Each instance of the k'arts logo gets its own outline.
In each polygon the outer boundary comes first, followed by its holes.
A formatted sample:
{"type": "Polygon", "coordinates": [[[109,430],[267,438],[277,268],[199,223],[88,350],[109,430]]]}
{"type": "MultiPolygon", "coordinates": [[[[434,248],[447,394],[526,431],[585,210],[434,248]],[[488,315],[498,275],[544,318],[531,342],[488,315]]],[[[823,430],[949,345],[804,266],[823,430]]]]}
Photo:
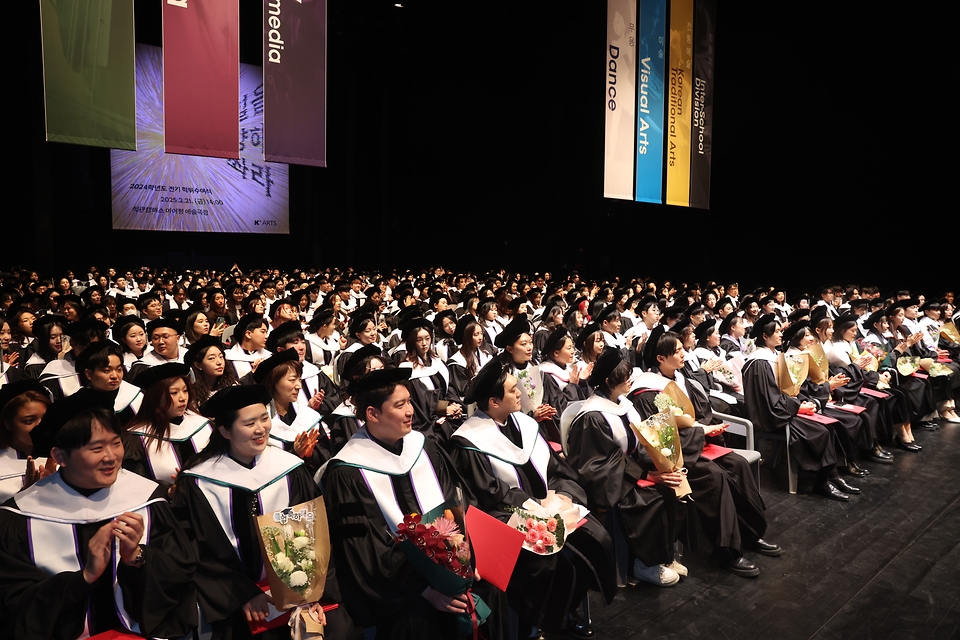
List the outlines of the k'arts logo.
{"type": "Polygon", "coordinates": [[[254,226],[273,226],[273,227],[277,226],[277,221],[273,220],[267,220],[255,219],[253,222],[254,226]]]}

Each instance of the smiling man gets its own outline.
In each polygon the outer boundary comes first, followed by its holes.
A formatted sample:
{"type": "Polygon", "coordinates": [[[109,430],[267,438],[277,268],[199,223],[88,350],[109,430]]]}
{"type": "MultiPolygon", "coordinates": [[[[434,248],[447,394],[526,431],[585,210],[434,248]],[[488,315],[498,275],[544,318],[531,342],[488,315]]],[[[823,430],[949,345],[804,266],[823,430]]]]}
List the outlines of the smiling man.
{"type": "Polygon", "coordinates": [[[369,372],[351,383],[349,391],[358,414],[366,423],[331,461],[322,480],[328,510],[333,554],[340,571],[344,601],[351,615],[361,627],[377,626],[378,637],[407,637],[440,638],[457,637],[455,614],[467,612],[466,596],[445,596],[429,587],[426,581],[413,567],[396,544],[394,536],[406,513],[425,514],[446,503],[459,504],[459,476],[446,455],[434,443],[412,428],[414,411],[408,389],[410,369],[384,369],[369,372]]]}
{"type": "Polygon", "coordinates": [[[184,637],[196,624],[196,598],[192,580],[196,556],[164,498],[164,489],[154,482],[122,470],[123,449],[119,426],[111,409],[103,406],[99,395],[83,389],[54,407],[32,434],[35,455],[52,456],[61,468],[0,506],[0,594],[6,614],[0,618],[0,636],[21,639],[73,639],[119,629],[150,637],[184,637]]]}

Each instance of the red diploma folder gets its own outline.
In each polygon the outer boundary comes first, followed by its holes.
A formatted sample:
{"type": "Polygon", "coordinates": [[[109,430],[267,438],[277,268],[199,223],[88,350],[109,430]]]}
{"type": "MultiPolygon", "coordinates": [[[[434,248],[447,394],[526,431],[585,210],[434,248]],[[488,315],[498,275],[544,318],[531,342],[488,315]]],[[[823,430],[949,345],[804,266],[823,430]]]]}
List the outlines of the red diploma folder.
{"type": "Polygon", "coordinates": [[[478,509],[470,507],[464,516],[469,537],[473,547],[477,570],[482,580],[490,583],[502,591],[506,590],[522,548],[525,537],[523,533],[478,509]]]}
{"type": "Polygon", "coordinates": [[[711,461],[728,454],[732,452],[732,449],[712,444],[706,444],[703,448],[701,456],[711,461]]]}

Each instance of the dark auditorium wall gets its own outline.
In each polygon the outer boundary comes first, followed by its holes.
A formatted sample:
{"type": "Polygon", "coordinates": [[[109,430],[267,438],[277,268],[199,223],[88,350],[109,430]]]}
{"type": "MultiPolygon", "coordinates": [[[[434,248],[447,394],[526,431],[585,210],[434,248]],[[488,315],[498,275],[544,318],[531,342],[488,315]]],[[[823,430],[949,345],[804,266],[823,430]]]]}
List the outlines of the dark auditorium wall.
{"type": "MultiPolygon", "coordinates": [[[[7,120],[7,153],[18,168],[8,172],[0,267],[19,263],[44,270],[144,263],[191,267],[324,265],[408,268],[440,261],[452,268],[573,269],[600,277],[614,273],[703,280],[735,278],[750,284],[775,281],[790,286],[855,281],[892,287],[920,279],[887,261],[915,232],[924,263],[956,252],[958,222],[948,214],[950,175],[933,157],[943,144],[922,124],[939,112],[921,88],[941,75],[927,65],[935,49],[911,46],[899,39],[919,17],[883,14],[856,5],[819,14],[799,7],[790,20],[780,20],[748,3],[720,3],[718,10],[712,210],[707,212],[602,199],[605,2],[564,0],[553,3],[406,2],[329,0],[328,168],[291,168],[291,235],[267,236],[111,231],[109,151],[45,142],[38,3],[10,3],[20,64],[10,70],[8,104],[15,102],[17,118],[7,120]],[[834,248],[840,264],[806,259],[839,235],[863,240],[864,252],[834,248]],[[895,216],[906,226],[899,230],[885,222],[895,216]],[[937,214],[945,219],[940,230],[931,222],[937,214]]],[[[241,1],[241,61],[260,64],[260,2],[241,1]]],[[[138,41],[160,45],[160,0],[135,0],[138,41]]],[[[927,287],[956,287],[955,267],[923,279],[927,287]]]]}

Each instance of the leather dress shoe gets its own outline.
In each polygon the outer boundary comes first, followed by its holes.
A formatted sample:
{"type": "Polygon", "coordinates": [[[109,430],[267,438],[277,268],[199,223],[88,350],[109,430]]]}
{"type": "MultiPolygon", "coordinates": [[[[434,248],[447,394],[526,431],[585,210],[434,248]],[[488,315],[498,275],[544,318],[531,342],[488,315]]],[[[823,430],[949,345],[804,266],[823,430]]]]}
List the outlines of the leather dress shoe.
{"type": "Polygon", "coordinates": [[[922,448],[921,446],[916,444],[912,442],[908,443],[896,436],[895,441],[896,446],[901,449],[912,452],[919,452],[922,448]]]}
{"type": "Polygon", "coordinates": [[[929,431],[935,431],[939,429],[939,424],[935,421],[921,421],[916,426],[921,429],[929,431]]]}
{"type": "Polygon", "coordinates": [[[841,491],[829,480],[819,483],[815,488],[816,492],[828,498],[839,501],[848,501],[851,497],[841,491]]]}
{"type": "Polygon", "coordinates": [[[861,493],[860,489],[847,483],[844,479],[839,476],[831,479],[831,482],[841,491],[847,494],[856,495],[861,493]]]}
{"type": "Polygon", "coordinates": [[[760,554],[771,557],[777,557],[781,555],[782,549],[777,545],[766,541],[762,539],[751,542],[745,544],[747,548],[760,554]]]}
{"type": "Polygon", "coordinates": [[[740,557],[732,558],[725,563],[725,568],[736,575],[743,577],[757,577],[760,572],[760,568],[755,564],[741,555],[740,557]]]}
{"type": "Polygon", "coordinates": [[[576,612],[570,612],[566,629],[568,634],[574,637],[587,639],[595,637],[595,633],[591,625],[586,621],[576,612]]]}
{"type": "Polygon", "coordinates": [[[893,464],[893,454],[885,450],[878,444],[877,446],[872,449],[868,455],[869,458],[874,461],[883,464],[893,464]]]}
{"type": "Polygon", "coordinates": [[[851,461],[846,467],[842,468],[846,473],[853,476],[862,478],[869,474],[869,471],[860,467],[855,462],[851,461]]]}

